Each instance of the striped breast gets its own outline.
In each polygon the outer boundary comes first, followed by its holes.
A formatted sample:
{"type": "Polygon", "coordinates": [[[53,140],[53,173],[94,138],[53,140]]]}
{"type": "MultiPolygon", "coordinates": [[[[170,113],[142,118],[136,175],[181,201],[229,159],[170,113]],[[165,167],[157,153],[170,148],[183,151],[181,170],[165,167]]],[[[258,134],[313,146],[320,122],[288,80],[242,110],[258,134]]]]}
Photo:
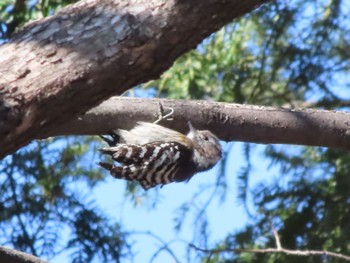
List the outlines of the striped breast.
{"type": "Polygon", "coordinates": [[[121,164],[121,166],[112,165],[107,163],[100,163],[101,166],[109,170],[112,176],[120,179],[135,180],[139,182],[144,189],[149,189],[158,185],[162,185],[177,181],[183,181],[190,178],[194,172],[190,169],[192,160],[192,151],[182,144],[174,142],[153,142],[148,144],[140,145],[120,144],[114,147],[108,147],[101,149],[102,153],[111,155],[112,159],[121,164]]]}

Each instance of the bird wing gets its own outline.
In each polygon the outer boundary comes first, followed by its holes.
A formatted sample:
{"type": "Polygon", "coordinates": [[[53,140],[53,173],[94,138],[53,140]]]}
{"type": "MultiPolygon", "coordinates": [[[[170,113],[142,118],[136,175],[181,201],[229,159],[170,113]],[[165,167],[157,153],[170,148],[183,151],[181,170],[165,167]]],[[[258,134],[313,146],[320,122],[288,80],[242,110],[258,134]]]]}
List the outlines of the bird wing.
{"type": "Polygon", "coordinates": [[[121,144],[115,147],[106,147],[101,149],[102,153],[111,155],[112,159],[121,164],[121,166],[117,166],[106,163],[100,163],[101,166],[110,171],[111,175],[116,178],[130,180],[137,180],[145,190],[146,190],[155,186],[167,184],[176,180],[175,176],[178,172],[179,168],[183,165],[181,162],[188,160],[191,154],[190,150],[179,143],[171,142],[154,142],[143,145],[137,145],[121,144]]]}

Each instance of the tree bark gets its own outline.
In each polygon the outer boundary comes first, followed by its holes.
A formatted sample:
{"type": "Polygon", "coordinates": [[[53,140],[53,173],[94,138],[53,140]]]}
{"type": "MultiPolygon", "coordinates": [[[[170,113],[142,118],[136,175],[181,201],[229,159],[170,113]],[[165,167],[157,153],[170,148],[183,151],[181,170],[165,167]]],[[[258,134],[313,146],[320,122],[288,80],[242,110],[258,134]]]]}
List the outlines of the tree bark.
{"type": "Polygon", "coordinates": [[[7,43],[0,47],[0,139],[1,158],[28,143],[39,134],[45,131],[53,130],[79,113],[84,112],[113,95],[117,95],[134,86],[157,77],[173,63],[175,59],[185,52],[193,48],[206,37],[237,17],[249,12],[268,0],[231,0],[227,1],[217,0],[204,1],[200,0],[185,1],[179,0],[168,1],[162,0],[92,0],[81,1],[62,10],[54,16],[30,23],[7,43]]]}
{"type": "Polygon", "coordinates": [[[164,107],[165,111],[169,108],[174,109],[174,121],[163,121],[159,124],[186,133],[188,129],[188,120],[198,129],[211,129],[221,140],[230,141],[239,141],[270,144],[290,144],[329,147],[350,150],[350,113],[335,111],[308,109],[296,109],[280,108],[202,101],[189,101],[160,99],[147,99],[120,97],[115,97],[106,101],[84,114],[45,134],[41,134],[38,138],[45,138],[49,136],[72,135],[84,135],[107,134],[117,128],[130,129],[139,121],[153,122],[158,119],[159,103],[164,107]]]}
{"type": "Polygon", "coordinates": [[[49,262],[40,259],[32,255],[16,250],[0,246],[0,262],[13,263],[47,263],[49,262]]]}

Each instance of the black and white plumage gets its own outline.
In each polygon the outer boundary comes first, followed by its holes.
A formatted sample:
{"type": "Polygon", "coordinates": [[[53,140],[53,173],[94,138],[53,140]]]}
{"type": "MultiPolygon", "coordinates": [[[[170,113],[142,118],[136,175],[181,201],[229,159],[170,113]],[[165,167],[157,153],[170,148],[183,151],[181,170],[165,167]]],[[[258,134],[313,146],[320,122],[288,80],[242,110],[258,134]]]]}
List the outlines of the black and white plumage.
{"type": "Polygon", "coordinates": [[[101,152],[109,155],[120,165],[114,165],[109,163],[101,162],[100,165],[109,171],[115,178],[138,181],[145,190],[160,185],[164,185],[173,182],[179,182],[189,180],[195,173],[207,170],[213,167],[221,157],[221,147],[218,138],[209,131],[199,131],[193,128],[190,123],[190,132],[186,135],[153,123],[139,122],[138,125],[129,131],[123,130],[118,130],[114,132],[120,137],[119,143],[115,146],[102,148],[101,152]]]}

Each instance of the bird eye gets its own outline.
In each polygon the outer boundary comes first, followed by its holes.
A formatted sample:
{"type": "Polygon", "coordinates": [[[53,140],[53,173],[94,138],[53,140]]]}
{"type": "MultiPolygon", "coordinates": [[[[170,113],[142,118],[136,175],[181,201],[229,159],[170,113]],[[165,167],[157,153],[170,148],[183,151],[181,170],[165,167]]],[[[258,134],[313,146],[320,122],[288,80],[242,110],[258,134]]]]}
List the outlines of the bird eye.
{"type": "Polygon", "coordinates": [[[206,141],[210,140],[209,139],[208,136],[204,136],[203,140],[204,139],[206,141]]]}

